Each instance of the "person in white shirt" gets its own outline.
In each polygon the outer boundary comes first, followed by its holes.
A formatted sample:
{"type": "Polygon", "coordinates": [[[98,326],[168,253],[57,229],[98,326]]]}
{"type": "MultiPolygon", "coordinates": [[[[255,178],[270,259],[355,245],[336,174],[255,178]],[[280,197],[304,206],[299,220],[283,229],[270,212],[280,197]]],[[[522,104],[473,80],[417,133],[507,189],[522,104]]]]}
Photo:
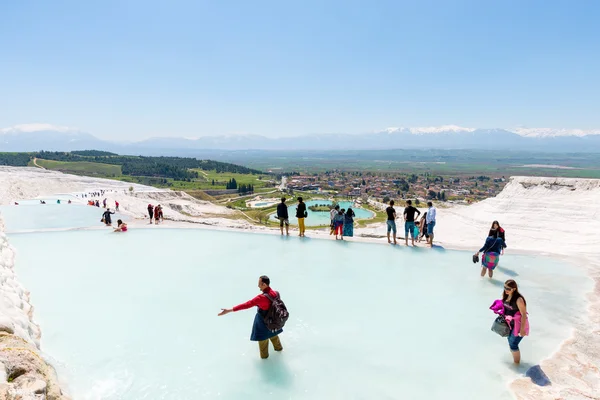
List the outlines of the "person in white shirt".
{"type": "Polygon", "coordinates": [[[429,208],[428,208],[426,220],[427,224],[427,232],[429,236],[428,240],[427,238],[427,242],[432,248],[433,244],[434,233],[433,233],[436,222],[436,208],[434,207],[433,206],[432,202],[428,202],[427,204],[429,208]]]}

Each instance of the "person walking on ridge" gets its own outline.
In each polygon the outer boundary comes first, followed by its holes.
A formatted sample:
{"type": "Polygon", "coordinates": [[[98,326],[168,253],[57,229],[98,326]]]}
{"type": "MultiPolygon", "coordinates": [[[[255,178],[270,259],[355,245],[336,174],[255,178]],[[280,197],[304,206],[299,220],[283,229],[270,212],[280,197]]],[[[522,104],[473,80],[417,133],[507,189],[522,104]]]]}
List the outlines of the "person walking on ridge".
{"type": "Polygon", "coordinates": [[[394,243],[396,246],[397,242],[396,238],[397,230],[395,221],[396,219],[396,212],[393,206],[394,206],[394,202],[392,199],[389,204],[391,204],[386,208],[387,218],[387,235],[388,243],[392,244],[391,243],[390,236],[390,232],[393,232],[393,235],[394,243]]]}
{"type": "Polygon", "coordinates": [[[279,220],[280,224],[281,235],[283,235],[284,224],[285,225],[286,235],[290,236],[289,235],[289,218],[288,209],[285,203],[286,200],[285,197],[281,197],[281,202],[277,207],[277,216],[279,220]]]}
{"type": "Polygon", "coordinates": [[[256,306],[257,312],[254,319],[250,340],[257,341],[259,345],[260,356],[263,360],[269,357],[269,341],[271,341],[275,350],[279,352],[283,350],[279,335],[283,332],[282,328],[272,332],[267,326],[264,320],[275,299],[279,299],[279,293],[274,290],[270,287],[270,279],[264,275],[258,279],[258,287],[261,293],[252,299],[246,302],[229,309],[223,309],[217,316],[223,316],[229,313],[244,310],[256,306]]]}
{"type": "Polygon", "coordinates": [[[299,202],[298,206],[296,210],[296,217],[298,221],[299,231],[299,236],[304,238],[305,234],[305,219],[307,216],[307,212],[306,205],[303,201],[303,197],[298,197],[298,202],[299,202]]]}
{"type": "Polygon", "coordinates": [[[428,240],[427,238],[427,242],[432,248],[433,246],[434,232],[434,228],[436,224],[436,215],[437,211],[432,202],[430,200],[427,204],[428,208],[426,220],[427,226],[427,233],[429,236],[428,240]]]}
{"type": "Polygon", "coordinates": [[[405,222],[405,245],[408,246],[408,239],[409,231],[412,241],[412,246],[415,247],[415,213],[417,214],[417,218],[421,214],[419,210],[412,206],[412,201],[407,199],[405,209],[403,215],[405,222]]]}

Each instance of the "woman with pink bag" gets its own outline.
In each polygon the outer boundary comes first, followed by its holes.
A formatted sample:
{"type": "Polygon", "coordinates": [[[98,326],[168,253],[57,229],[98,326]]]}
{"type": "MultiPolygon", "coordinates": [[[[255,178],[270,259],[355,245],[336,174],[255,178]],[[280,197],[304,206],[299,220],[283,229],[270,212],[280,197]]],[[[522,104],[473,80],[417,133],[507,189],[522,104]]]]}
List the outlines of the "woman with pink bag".
{"type": "Polygon", "coordinates": [[[505,322],[500,323],[494,322],[498,326],[508,324],[508,332],[500,332],[503,330],[495,329],[499,327],[493,326],[492,330],[508,338],[508,342],[513,358],[515,364],[520,364],[520,354],[519,345],[523,338],[529,334],[529,324],[526,306],[526,300],[519,292],[517,284],[514,280],[510,279],[504,283],[504,290],[502,296],[502,300],[496,300],[490,308],[495,313],[500,315],[505,322]]]}

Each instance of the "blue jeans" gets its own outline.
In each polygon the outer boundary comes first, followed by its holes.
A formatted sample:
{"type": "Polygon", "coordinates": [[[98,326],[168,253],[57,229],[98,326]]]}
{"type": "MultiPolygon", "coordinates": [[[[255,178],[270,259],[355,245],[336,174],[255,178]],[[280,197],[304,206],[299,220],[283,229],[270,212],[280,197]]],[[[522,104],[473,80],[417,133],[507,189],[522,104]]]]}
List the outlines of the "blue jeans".
{"type": "Polygon", "coordinates": [[[415,237],[414,232],[415,228],[415,224],[414,221],[408,222],[407,220],[404,225],[405,231],[405,238],[408,238],[409,231],[412,239],[416,238],[415,237]]]}
{"type": "Polygon", "coordinates": [[[387,220],[387,231],[389,234],[392,230],[393,232],[394,236],[397,232],[396,224],[394,220],[387,220]]]}
{"type": "Polygon", "coordinates": [[[523,338],[522,336],[514,336],[512,331],[508,337],[508,342],[510,350],[514,352],[519,351],[519,344],[523,338]]]}
{"type": "Polygon", "coordinates": [[[435,221],[432,221],[427,224],[427,234],[432,236],[434,228],[436,223],[435,221]]]}

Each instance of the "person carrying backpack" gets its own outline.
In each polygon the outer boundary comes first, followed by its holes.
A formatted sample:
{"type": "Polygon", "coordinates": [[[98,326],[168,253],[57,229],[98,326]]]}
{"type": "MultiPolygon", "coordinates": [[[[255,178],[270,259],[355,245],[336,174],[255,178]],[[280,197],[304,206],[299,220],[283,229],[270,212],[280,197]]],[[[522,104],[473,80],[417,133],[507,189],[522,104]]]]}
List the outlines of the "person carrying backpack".
{"type": "Polygon", "coordinates": [[[269,341],[272,342],[275,351],[282,351],[283,349],[279,336],[283,331],[283,327],[289,316],[285,305],[277,292],[270,287],[270,279],[264,275],[258,279],[258,288],[263,292],[247,302],[238,305],[230,309],[223,309],[217,316],[222,316],[232,312],[244,310],[256,306],[257,308],[257,313],[254,319],[250,340],[259,342],[260,358],[265,359],[269,357],[269,341]]]}

